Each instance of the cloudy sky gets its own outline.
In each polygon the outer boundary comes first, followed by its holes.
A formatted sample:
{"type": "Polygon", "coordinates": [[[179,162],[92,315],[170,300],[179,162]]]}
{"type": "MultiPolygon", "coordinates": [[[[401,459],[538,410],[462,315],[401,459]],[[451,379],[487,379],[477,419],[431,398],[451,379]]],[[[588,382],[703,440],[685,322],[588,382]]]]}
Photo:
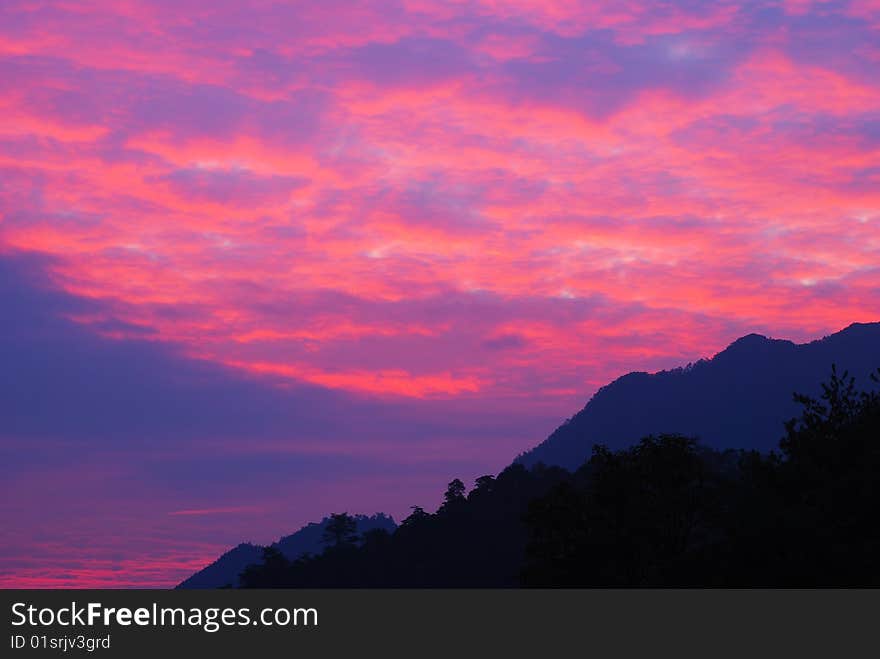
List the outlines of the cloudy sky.
{"type": "Polygon", "coordinates": [[[0,6],[0,477],[0,585],[170,585],[241,539],[267,542],[331,511],[406,513],[409,505],[434,506],[447,480],[497,471],[581,407],[596,388],[628,370],[654,370],[709,356],[748,331],[805,341],[879,316],[880,280],[880,1],[578,2],[571,0],[346,1],[6,0],[0,6]]]}

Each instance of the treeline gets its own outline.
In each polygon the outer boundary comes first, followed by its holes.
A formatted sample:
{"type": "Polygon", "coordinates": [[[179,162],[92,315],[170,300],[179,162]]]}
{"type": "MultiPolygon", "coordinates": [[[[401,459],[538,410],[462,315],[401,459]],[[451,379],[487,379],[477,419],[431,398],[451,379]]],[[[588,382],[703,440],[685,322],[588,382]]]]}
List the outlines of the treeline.
{"type": "Polygon", "coordinates": [[[880,508],[880,394],[857,391],[853,379],[833,371],[820,399],[794,395],[803,408],[801,416],[788,422],[778,450],[767,455],[752,451],[715,451],[683,436],[647,437],[631,448],[615,451],[596,445],[591,458],[574,473],[555,467],[508,467],[496,477],[482,476],[469,493],[458,478],[450,483],[440,507],[433,515],[417,507],[393,534],[378,529],[356,537],[349,516],[337,513],[326,530],[324,552],[290,561],[274,549],[265,550],[264,563],[248,567],[241,576],[243,587],[428,587],[725,586],[880,586],[880,526],[877,513],[880,508]]]}

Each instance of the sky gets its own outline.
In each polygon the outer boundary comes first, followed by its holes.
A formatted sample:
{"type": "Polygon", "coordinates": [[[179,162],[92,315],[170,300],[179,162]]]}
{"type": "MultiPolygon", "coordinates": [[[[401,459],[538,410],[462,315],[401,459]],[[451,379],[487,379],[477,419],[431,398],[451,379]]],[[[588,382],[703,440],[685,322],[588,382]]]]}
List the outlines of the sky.
{"type": "Polygon", "coordinates": [[[3,0],[0,17],[0,586],[171,586],[240,541],[269,542],[331,512],[406,514],[410,505],[435,506],[448,480],[497,472],[578,410],[598,387],[629,371],[668,368],[714,354],[749,331],[804,342],[880,314],[880,1],[578,2],[571,0],[345,1],[3,0]]]}

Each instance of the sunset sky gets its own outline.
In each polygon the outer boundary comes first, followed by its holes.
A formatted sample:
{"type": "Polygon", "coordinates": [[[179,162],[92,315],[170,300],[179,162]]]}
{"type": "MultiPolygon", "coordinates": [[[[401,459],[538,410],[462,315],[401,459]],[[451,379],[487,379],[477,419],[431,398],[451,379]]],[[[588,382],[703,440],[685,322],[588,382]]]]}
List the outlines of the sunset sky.
{"type": "Polygon", "coordinates": [[[498,471],[584,405],[596,388],[630,370],[658,370],[709,356],[748,331],[803,342],[880,315],[880,1],[578,2],[571,0],[404,0],[289,2],[262,0],[3,0],[0,14],[0,586],[170,586],[244,539],[265,543],[334,511],[406,515],[411,504],[434,508],[448,480],[498,471]]]}

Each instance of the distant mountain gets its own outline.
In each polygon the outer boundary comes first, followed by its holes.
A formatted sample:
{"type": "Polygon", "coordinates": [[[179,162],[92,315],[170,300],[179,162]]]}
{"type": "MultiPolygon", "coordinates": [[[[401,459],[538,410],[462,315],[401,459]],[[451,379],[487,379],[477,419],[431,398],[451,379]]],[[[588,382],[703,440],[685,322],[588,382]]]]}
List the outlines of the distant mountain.
{"type": "Polygon", "coordinates": [[[543,443],[518,457],[515,461],[529,467],[541,462],[574,470],[587,459],[597,442],[616,449],[633,444],[648,434],[676,433],[699,438],[703,444],[717,448],[745,448],[763,450],[773,449],[784,432],[784,422],[799,412],[793,400],[793,392],[816,396],[821,392],[820,383],[827,381],[832,364],[856,377],[858,387],[870,388],[868,376],[880,366],[880,323],[852,324],[842,331],[803,345],[753,334],[741,338],[713,357],[684,367],[652,374],[635,372],[624,375],[598,391],[581,411],[557,428],[543,443]]]}
{"type": "MultiPolygon", "coordinates": [[[[215,561],[179,584],[177,589],[210,589],[226,587],[239,587],[239,574],[249,565],[262,563],[263,547],[247,543],[243,543],[226,552],[215,561]]],[[[277,549],[289,559],[294,560],[308,553],[319,554],[325,549],[322,540],[324,529],[330,518],[326,516],[321,522],[308,524],[293,534],[283,537],[271,546],[277,549]]],[[[398,527],[392,518],[382,513],[378,513],[371,516],[361,515],[352,515],[357,523],[357,533],[361,534],[372,529],[383,529],[391,533],[398,527]]]]}

